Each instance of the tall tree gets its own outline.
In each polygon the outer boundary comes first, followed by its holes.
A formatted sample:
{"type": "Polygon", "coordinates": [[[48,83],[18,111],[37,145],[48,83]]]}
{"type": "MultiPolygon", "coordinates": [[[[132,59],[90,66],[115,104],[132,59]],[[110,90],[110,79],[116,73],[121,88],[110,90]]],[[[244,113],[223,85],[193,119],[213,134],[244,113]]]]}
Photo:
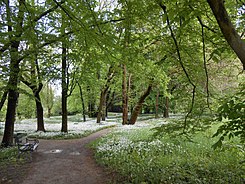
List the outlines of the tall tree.
{"type": "Polygon", "coordinates": [[[131,53],[129,51],[130,47],[129,46],[130,42],[131,30],[132,23],[131,22],[132,15],[131,6],[131,2],[126,0],[124,3],[125,15],[125,23],[124,27],[125,31],[124,39],[124,46],[123,44],[124,50],[124,55],[125,60],[123,63],[122,67],[123,71],[122,84],[122,101],[123,107],[122,124],[128,124],[128,103],[129,99],[128,94],[127,75],[128,75],[127,70],[127,65],[129,62],[129,55],[127,54],[131,53]]]}
{"type": "Polygon", "coordinates": [[[12,25],[11,14],[11,10],[9,2],[9,0],[4,1],[6,7],[7,21],[9,36],[9,40],[11,40],[10,45],[10,74],[8,84],[8,96],[7,111],[6,116],[4,133],[2,142],[2,146],[6,147],[11,145],[13,141],[14,124],[17,104],[19,94],[17,89],[18,85],[18,76],[20,71],[19,64],[20,64],[19,57],[19,52],[18,52],[20,44],[20,37],[22,36],[23,32],[24,13],[25,11],[25,0],[19,0],[18,3],[18,13],[15,26],[14,29],[12,25]]]}
{"type": "Polygon", "coordinates": [[[41,131],[45,132],[44,124],[43,107],[40,96],[40,93],[43,87],[42,81],[41,80],[41,76],[38,61],[37,56],[35,53],[31,62],[31,66],[30,77],[29,82],[28,80],[24,78],[24,74],[21,75],[23,76],[19,79],[32,90],[35,99],[36,107],[37,125],[37,131],[41,131]]]}

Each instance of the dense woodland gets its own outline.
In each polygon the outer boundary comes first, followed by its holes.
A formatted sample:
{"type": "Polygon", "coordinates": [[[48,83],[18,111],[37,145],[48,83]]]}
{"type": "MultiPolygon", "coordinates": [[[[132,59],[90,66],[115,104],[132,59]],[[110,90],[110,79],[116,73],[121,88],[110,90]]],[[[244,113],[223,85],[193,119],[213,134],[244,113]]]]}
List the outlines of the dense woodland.
{"type": "Polygon", "coordinates": [[[15,119],[37,117],[37,131],[45,131],[44,117],[49,117],[53,115],[62,115],[62,132],[68,132],[67,117],[70,114],[82,113],[85,122],[87,116],[97,118],[97,123],[106,120],[107,111],[122,112],[122,124],[135,124],[139,113],[153,113],[157,117],[168,117],[172,113],[182,114],[183,118],[177,126],[186,133],[202,128],[210,121],[227,119],[227,123],[222,125],[217,133],[220,138],[218,145],[222,144],[223,136],[239,136],[243,141],[245,136],[244,124],[245,112],[245,85],[244,81],[245,57],[245,2],[240,0],[175,0],[170,1],[158,0],[83,0],[79,1],[69,0],[1,0],[0,5],[0,84],[1,110],[0,117],[5,123],[2,146],[6,147],[12,145],[15,119]],[[61,94],[55,93],[55,86],[61,86],[61,94]]]}

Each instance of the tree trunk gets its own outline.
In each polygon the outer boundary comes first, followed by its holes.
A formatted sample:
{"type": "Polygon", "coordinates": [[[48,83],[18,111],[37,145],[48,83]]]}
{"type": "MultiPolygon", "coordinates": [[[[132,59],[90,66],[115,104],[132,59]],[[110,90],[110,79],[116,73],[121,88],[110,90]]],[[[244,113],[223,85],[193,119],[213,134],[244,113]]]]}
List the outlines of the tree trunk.
{"type": "Polygon", "coordinates": [[[159,106],[159,91],[157,91],[156,99],[155,110],[155,118],[159,118],[158,112],[159,106]]]}
{"type": "Polygon", "coordinates": [[[79,87],[80,95],[82,106],[82,107],[83,121],[86,122],[86,116],[85,113],[86,115],[85,110],[85,106],[83,97],[83,93],[82,88],[79,82],[77,82],[77,83],[79,87]]]}
{"type": "Polygon", "coordinates": [[[123,66],[123,77],[122,88],[123,106],[123,121],[122,123],[123,125],[128,124],[128,101],[127,86],[127,71],[125,63],[123,66]]]}
{"type": "Polygon", "coordinates": [[[51,109],[52,108],[48,107],[48,112],[47,117],[50,118],[51,116],[51,109]]]}
{"type": "Polygon", "coordinates": [[[25,84],[30,88],[31,88],[32,91],[35,98],[36,108],[37,125],[37,131],[41,131],[45,132],[44,123],[43,108],[40,96],[40,92],[42,88],[42,83],[39,84],[38,89],[36,85],[37,84],[33,84],[23,79],[23,77],[21,77],[21,81],[25,84]]]}
{"type": "Polygon", "coordinates": [[[37,122],[37,131],[41,131],[45,132],[44,124],[43,109],[39,93],[35,93],[35,100],[36,106],[37,122]]]}
{"type": "Polygon", "coordinates": [[[97,119],[97,123],[100,123],[102,115],[102,111],[105,98],[105,91],[103,90],[102,92],[101,90],[100,101],[98,109],[97,119]]]}
{"type": "Polygon", "coordinates": [[[114,73],[112,65],[109,69],[106,79],[106,82],[102,90],[101,89],[100,101],[98,110],[97,119],[97,123],[100,123],[102,117],[102,120],[105,120],[105,116],[106,104],[106,96],[109,89],[110,83],[114,76],[114,73]]]}
{"type": "Polygon", "coordinates": [[[133,112],[129,121],[129,124],[134,125],[132,124],[136,124],[135,123],[140,112],[141,112],[142,106],[146,98],[150,93],[152,89],[152,85],[150,84],[147,89],[144,93],[140,98],[138,102],[134,108],[133,112]]]}
{"type": "Polygon", "coordinates": [[[107,104],[106,106],[107,99],[106,96],[107,98],[107,93],[106,93],[103,101],[102,112],[102,121],[106,121],[107,112],[106,111],[107,107],[106,109],[107,104]]]}
{"type": "Polygon", "coordinates": [[[226,40],[231,47],[234,51],[242,63],[244,71],[245,69],[245,43],[238,34],[233,25],[225,8],[223,0],[207,0],[212,11],[215,17],[224,36],[226,40]]]}
{"type": "MultiPolygon", "coordinates": [[[[67,107],[68,89],[68,83],[67,74],[68,70],[67,65],[67,47],[66,38],[63,38],[62,43],[62,123],[61,132],[65,132],[66,133],[68,132],[67,117],[67,107]]],[[[66,24],[65,20],[64,16],[65,17],[64,13],[62,13],[62,21],[61,30],[61,34],[65,34],[66,24]]]]}
{"type": "Polygon", "coordinates": [[[167,97],[165,98],[164,111],[163,116],[164,118],[168,118],[169,116],[169,98],[167,97]]]}
{"type": "Polygon", "coordinates": [[[67,50],[65,42],[63,40],[62,45],[62,125],[61,132],[68,132],[67,119],[67,81],[66,83],[67,77],[67,61],[66,57],[67,54],[67,50]]]}
{"type": "MultiPolygon", "coordinates": [[[[2,142],[2,146],[5,147],[11,146],[13,142],[14,124],[15,120],[16,110],[18,98],[19,94],[17,90],[17,85],[18,77],[17,75],[13,76],[13,74],[12,74],[9,80],[10,86],[11,84],[11,89],[9,89],[8,98],[7,109],[5,125],[4,133],[2,142]],[[16,77],[15,79],[13,78],[16,77]]],[[[15,71],[17,71],[16,69],[15,71]]]]}
{"type": "Polygon", "coordinates": [[[17,88],[18,84],[18,76],[20,71],[19,67],[18,56],[18,52],[19,42],[11,46],[11,52],[10,71],[10,75],[8,83],[8,96],[7,111],[6,116],[4,133],[2,142],[2,146],[7,147],[12,145],[13,141],[14,125],[16,113],[17,104],[19,95],[17,88]]]}

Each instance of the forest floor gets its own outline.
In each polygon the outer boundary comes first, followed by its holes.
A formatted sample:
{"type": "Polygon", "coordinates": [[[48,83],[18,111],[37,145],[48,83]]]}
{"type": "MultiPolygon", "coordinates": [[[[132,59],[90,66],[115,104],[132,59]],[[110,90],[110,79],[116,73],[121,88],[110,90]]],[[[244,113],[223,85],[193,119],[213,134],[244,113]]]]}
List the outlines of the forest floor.
{"type": "Polygon", "coordinates": [[[21,164],[12,165],[0,166],[0,183],[3,184],[11,183],[14,184],[42,184],[46,183],[51,184],[99,184],[112,183],[116,176],[115,173],[110,172],[105,168],[97,164],[93,156],[93,151],[89,148],[88,148],[87,144],[96,139],[108,133],[112,129],[104,129],[88,136],[80,139],[66,140],[40,140],[38,151],[33,153],[33,158],[32,162],[21,164]]]}

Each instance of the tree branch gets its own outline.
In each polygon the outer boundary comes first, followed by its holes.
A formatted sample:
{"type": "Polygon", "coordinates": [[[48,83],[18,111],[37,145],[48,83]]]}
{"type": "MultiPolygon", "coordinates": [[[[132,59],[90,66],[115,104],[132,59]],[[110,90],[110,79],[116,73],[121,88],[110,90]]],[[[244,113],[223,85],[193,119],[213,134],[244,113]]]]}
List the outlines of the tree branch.
{"type": "MultiPolygon", "coordinates": [[[[37,16],[30,22],[34,23],[32,22],[37,22],[39,20],[43,17],[57,9],[60,6],[56,5],[37,16]]],[[[0,50],[0,54],[1,54],[7,50],[11,44],[11,42],[15,40],[17,38],[13,37],[11,37],[13,38],[8,41],[10,42],[8,42],[1,47],[0,50]]],[[[27,25],[22,28],[22,32],[26,31],[26,30],[31,26],[27,25]]],[[[62,0],[59,4],[63,4],[65,1],[66,0],[62,0]]],[[[7,18],[8,16],[8,8],[6,4],[7,9],[6,7],[7,11],[7,18]]],[[[8,30],[10,30],[9,27],[10,27],[8,22],[8,30]]],[[[6,1],[9,2],[8,0],[6,1]]],[[[11,29],[12,31],[12,28],[11,29]]]]}
{"type": "Polygon", "coordinates": [[[181,56],[180,51],[177,40],[176,39],[175,35],[170,24],[170,22],[167,12],[165,4],[164,6],[160,1],[159,5],[162,9],[164,13],[166,16],[167,20],[167,24],[171,34],[171,36],[174,42],[176,49],[177,54],[178,56],[178,60],[181,66],[181,67],[185,74],[189,82],[192,86],[193,87],[192,94],[192,99],[191,106],[188,113],[186,114],[185,119],[184,125],[183,129],[184,127],[183,133],[186,130],[187,126],[187,119],[191,113],[193,109],[194,105],[195,97],[196,86],[195,85],[190,78],[190,77],[182,61],[182,57],[181,56]]]}
{"type": "Polygon", "coordinates": [[[203,26],[202,22],[200,18],[199,22],[201,26],[202,34],[202,39],[203,49],[202,47],[203,51],[203,62],[206,78],[206,89],[207,97],[206,95],[207,100],[207,104],[209,109],[210,109],[209,96],[210,98],[209,87],[209,79],[207,67],[206,54],[205,41],[204,24],[203,26]]]}
{"type": "Polygon", "coordinates": [[[238,34],[233,25],[225,8],[223,0],[207,0],[208,3],[214,15],[225,38],[228,43],[233,50],[236,54],[240,60],[243,66],[243,70],[245,70],[245,43],[238,34]]]}

